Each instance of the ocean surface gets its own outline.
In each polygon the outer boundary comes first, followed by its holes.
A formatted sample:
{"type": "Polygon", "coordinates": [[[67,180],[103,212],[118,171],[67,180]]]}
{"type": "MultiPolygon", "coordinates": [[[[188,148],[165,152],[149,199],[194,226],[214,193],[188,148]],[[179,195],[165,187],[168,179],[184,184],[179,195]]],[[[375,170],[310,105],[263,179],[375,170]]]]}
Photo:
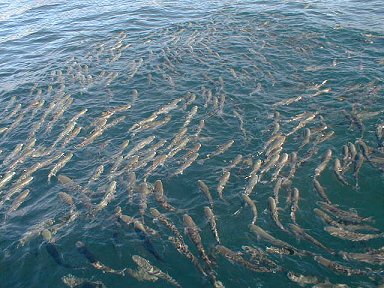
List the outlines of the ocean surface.
{"type": "Polygon", "coordinates": [[[384,4],[380,1],[194,1],[0,1],[0,288],[39,287],[299,287],[377,287],[384,283],[384,4]],[[201,271],[171,243],[175,235],[195,259],[201,271]],[[209,207],[215,216],[219,244],[211,230],[205,207],[209,207]],[[153,212],[156,208],[177,231],[169,229],[153,212]],[[212,202],[204,191],[202,181],[208,187],[212,202]],[[252,257],[245,246],[256,248],[252,257]],[[321,211],[327,215],[328,222],[320,216],[321,211]],[[145,258],[146,266],[135,255],[145,258]],[[196,226],[187,221],[189,214],[196,226]]]}

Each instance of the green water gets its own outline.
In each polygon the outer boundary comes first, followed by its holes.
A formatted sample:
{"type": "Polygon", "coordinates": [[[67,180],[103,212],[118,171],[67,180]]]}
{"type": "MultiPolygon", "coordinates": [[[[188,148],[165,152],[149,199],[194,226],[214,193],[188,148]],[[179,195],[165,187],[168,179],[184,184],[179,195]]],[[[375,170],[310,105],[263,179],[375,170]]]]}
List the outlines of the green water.
{"type": "MultiPolygon", "coordinates": [[[[66,287],[61,278],[69,274],[92,281],[101,281],[108,287],[171,287],[164,279],[153,282],[139,281],[128,274],[124,277],[96,270],[74,245],[81,240],[101,263],[114,269],[138,268],[130,256],[140,255],[171,276],[183,287],[213,287],[208,278],[204,276],[167,241],[172,232],[152,218],[148,208],[155,207],[175,224],[191,251],[205,267],[193,243],[184,232],[183,214],[189,214],[198,225],[204,248],[215,263],[212,270],[225,287],[298,287],[286,277],[287,272],[316,276],[320,282],[344,283],[351,287],[374,287],[383,282],[382,266],[344,259],[278,228],[271,218],[268,203],[276,182],[271,180],[274,168],[263,176],[250,196],[259,210],[256,224],[276,237],[299,249],[303,249],[349,267],[366,271],[365,275],[349,276],[340,274],[317,263],[312,256],[267,255],[282,268],[283,272],[257,273],[229,261],[214,251],[216,243],[203,210],[209,203],[196,182],[201,179],[208,185],[213,198],[218,232],[223,246],[240,253],[243,244],[264,249],[273,245],[254,236],[249,229],[253,216],[248,206],[233,214],[244,205],[241,196],[247,185],[252,166],[258,159],[265,161],[264,145],[273,135],[274,125],[279,124],[279,133],[287,136],[280,154],[296,152],[300,161],[313,149],[317,152],[298,167],[289,184],[281,189],[278,204],[280,221],[288,231],[291,222],[288,191],[296,187],[300,192],[296,223],[324,245],[336,251],[364,252],[384,246],[383,238],[355,242],[337,238],[324,231],[325,224],[313,212],[321,198],[313,187],[314,172],[327,149],[332,149],[332,159],[318,178],[331,201],[341,208],[375,220],[371,225],[380,231],[384,230],[383,155],[376,131],[383,123],[384,8],[381,2],[359,3],[354,1],[318,2],[285,1],[258,2],[141,1],[126,5],[109,1],[69,3],[60,1],[43,1],[33,4],[26,2],[0,4],[0,115],[0,175],[14,172],[14,177],[1,188],[0,269],[0,287],[66,287]],[[146,225],[159,233],[150,237],[151,243],[164,261],[158,261],[145,247],[133,227],[126,227],[116,220],[114,209],[120,205],[124,214],[140,219],[140,192],[133,188],[133,201],[128,200],[129,172],[135,172],[138,185],[146,179],[150,187],[160,178],[168,202],[180,210],[171,213],[160,206],[152,193],[148,197],[148,207],[143,218],[146,225]],[[197,109],[181,139],[190,139],[185,147],[152,172],[147,174],[152,161],[139,168],[122,169],[129,162],[127,157],[114,175],[111,171],[119,156],[126,155],[138,143],[151,135],[156,139],[137,153],[141,164],[147,149],[163,140],[167,141],[156,153],[156,157],[170,152],[167,148],[182,127],[193,109],[197,109]],[[63,267],[54,261],[42,236],[38,233],[23,245],[20,241],[29,231],[51,218],[56,222],[45,227],[50,231],[70,213],[71,208],[59,198],[59,192],[66,192],[73,197],[78,217],[58,230],[51,241],[63,261],[74,268],[63,267]],[[56,175],[67,175],[82,188],[70,189],[62,185],[56,176],[46,179],[59,159],[33,172],[31,182],[9,199],[8,195],[28,169],[59,154],[73,153],[73,157],[56,175]],[[358,175],[358,189],[354,174],[355,162],[345,166],[344,176],[349,185],[340,182],[334,172],[335,159],[343,159],[342,146],[363,139],[370,149],[358,175]],[[134,124],[147,118],[165,105],[180,97],[176,109],[158,116],[155,121],[165,121],[164,125],[134,133],[129,131],[134,124]],[[79,145],[101,126],[92,124],[108,111],[128,104],[132,107],[112,114],[107,124],[123,116],[118,124],[106,129],[88,146],[79,145]],[[96,214],[85,205],[81,189],[86,188],[92,205],[97,207],[112,181],[116,181],[116,191],[107,206],[96,214]],[[54,144],[71,119],[86,107],[87,112],[76,120],[76,127],[81,127],[79,134],[66,145],[61,145],[69,136],[54,144]],[[220,200],[216,189],[225,169],[239,153],[245,160],[232,169],[220,200]],[[198,143],[202,144],[198,157],[182,174],[174,175],[183,163],[182,157],[198,143]],[[292,118],[305,112],[316,117],[291,134],[300,121],[292,118]],[[31,192],[16,211],[8,212],[13,202],[27,188],[31,192]],[[206,159],[218,146],[234,139],[234,144],[221,155],[206,159]],[[101,164],[105,169],[98,180],[88,185],[89,180],[101,164]],[[303,146],[305,127],[313,131],[309,143],[303,146]],[[14,157],[8,157],[19,143],[24,149],[14,157]],[[322,142],[315,142],[332,130],[334,135],[322,142]],[[195,138],[201,120],[205,120],[205,126],[195,138]],[[127,139],[130,145],[121,152],[120,147],[127,139]],[[34,147],[24,148],[35,139],[34,147]],[[291,104],[282,101],[296,98],[291,104]]],[[[290,159],[279,175],[289,177],[290,159]]],[[[363,152],[356,143],[357,152],[363,152]]]]}

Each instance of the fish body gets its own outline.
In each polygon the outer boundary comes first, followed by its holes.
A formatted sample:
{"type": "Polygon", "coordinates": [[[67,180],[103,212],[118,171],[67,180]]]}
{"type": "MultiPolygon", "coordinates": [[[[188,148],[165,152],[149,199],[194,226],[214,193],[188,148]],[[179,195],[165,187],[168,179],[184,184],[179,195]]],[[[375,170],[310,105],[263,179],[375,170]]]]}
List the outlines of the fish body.
{"type": "Polygon", "coordinates": [[[286,231],[286,230],[283,226],[279,219],[278,210],[277,206],[276,205],[275,199],[273,197],[269,197],[268,199],[271,216],[271,217],[275,223],[281,230],[286,231]]]}
{"type": "Polygon", "coordinates": [[[199,189],[203,192],[207,199],[211,208],[213,209],[214,204],[213,199],[211,195],[210,191],[208,187],[202,180],[198,180],[197,182],[198,182],[199,189]]]}
{"type": "Polygon", "coordinates": [[[208,257],[203,246],[199,232],[199,229],[193,220],[189,215],[185,214],[183,216],[183,221],[185,229],[186,234],[188,235],[190,239],[195,245],[196,246],[200,256],[209,269],[210,270],[212,270],[212,262],[208,257]]]}
{"type": "Polygon", "coordinates": [[[228,182],[231,173],[229,172],[231,171],[226,171],[222,176],[219,181],[219,183],[217,187],[217,191],[220,199],[223,199],[223,191],[227,182],[228,182]]]}
{"type": "Polygon", "coordinates": [[[212,232],[215,238],[217,244],[220,244],[220,240],[219,235],[217,230],[216,217],[213,212],[208,206],[204,207],[204,212],[207,219],[210,225],[211,229],[212,232]]]}

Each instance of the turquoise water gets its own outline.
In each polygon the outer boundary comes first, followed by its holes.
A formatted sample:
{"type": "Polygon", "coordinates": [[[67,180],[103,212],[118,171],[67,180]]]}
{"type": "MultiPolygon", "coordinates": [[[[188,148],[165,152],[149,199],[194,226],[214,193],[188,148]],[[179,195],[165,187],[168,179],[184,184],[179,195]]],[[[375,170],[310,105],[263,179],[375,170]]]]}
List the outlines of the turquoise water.
{"type": "MultiPolygon", "coordinates": [[[[102,281],[106,287],[170,287],[162,278],[154,282],[139,281],[130,275],[120,276],[95,269],[74,244],[81,240],[101,263],[116,270],[138,268],[130,256],[140,255],[171,276],[183,287],[212,287],[211,283],[167,239],[173,233],[151,216],[149,208],[156,208],[170,219],[182,234],[185,242],[204,267],[195,245],[184,232],[183,216],[186,212],[197,224],[204,248],[215,263],[212,270],[225,287],[298,287],[286,277],[289,271],[299,274],[316,276],[320,282],[344,283],[351,287],[375,287],[383,282],[382,265],[349,260],[333,255],[290,232],[290,204],[287,193],[296,187],[301,193],[296,216],[298,225],[326,246],[337,251],[364,253],[384,246],[384,238],[356,242],[335,237],[323,230],[326,225],[313,211],[322,199],[313,187],[314,173],[327,149],[332,149],[332,159],[318,178],[332,203],[347,211],[374,218],[373,226],[381,232],[359,232],[376,234],[384,231],[384,193],[382,139],[378,142],[377,131],[383,124],[384,98],[384,5],[380,2],[330,1],[141,1],[125,4],[115,1],[19,1],[0,4],[0,153],[2,182],[10,172],[14,176],[1,186],[0,287],[66,287],[61,278],[69,274],[92,281],[102,281]],[[271,218],[268,203],[276,183],[272,178],[275,168],[265,174],[250,195],[258,210],[256,225],[289,244],[349,267],[367,272],[362,275],[344,275],[320,265],[310,256],[267,254],[282,268],[283,272],[256,273],[215,253],[215,240],[203,211],[209,203],[197,184],[201,179],[209,186],[213,199],[218,231],[222,245],[236,252],[242,252],[242,244],[257,247],[264,251],[273,244],[254,235],[248,229],[253,217],[249,205],[236,213],[243,205],[242,197],[254,163],[259,159],[267,162],[263,147],[272,136],[276,122],[279,126],[278,134],[287,135],[280,154],[296,152],[301,161],[310,151],[315,151],[307,161],[302,163],[280,192],[278,216],[287,231],[280,230],[271,218]],[[136,173],[137,185],[146,181],[150,187],[160,178],[169,203],[179,210],[170,213],[150,194],[143,219],[145,224],[159,233],[148,238],[164,262],[157,260],[131,225],[127,228],[115,219],[115,207],[120,206],[123,214],[140,219],[140,190],[129,184],[129,174],[136,173]],[[342,146],[361,139],[370,147],[358,175],[358,188],[353,174],[357,161],[344,165],[345,186],[334,174],[334,159],[343,159],[342,146]],[[188,139],[186,146],[151,172],[152,159],[145,163],[152,147],[163,140],[168,141],[156,151],[156,157],[172,152],[168,146],[184,126],[188,129],[180,140],[188,139]],[[135,132],[131,127],[177,98],[176,108],[146,124],[158,125],[135,132]],[[47,241],[36,228],[50,219],[55,223],[43,226],[54,234],[50,242],[58,250],[61,260],[73,268],[60,266],[49,253],[47,241]],[[126,157],[114,173],[113,165],[141,141],[155,135],[154,141],[131,156],[139,156],[139,164],[125,168],[133,157],[126,157]],[[116,191],[107,206],[97,213],[84,202],[85,194],[97,208],[112,181],[116,181],[116,191]],[[232,169],[221,200],[216,190],[224,171],[239,153],[244,161],[232,169]],[[198,157],[182,174],[174,175],[184,162],[182,156],[193,149],[197,143],[201,144],[198,157]],[[107,119],[107,128],[87,146],[80,144],[103,125],[99,119],[117,107],[122,108],[107,119]],[[46,163],[27,176],[34,179],[9,197],[28,170],[39,162],[46,163]],[[74,156],[48,182],[48,176],[62,154],[74,156]],[[55,142],[73,117],[84,109],[88,110],[75,121],[74,129],[55,142]],[[16,211],[9,211],[13,202],[26,188],[31,191],[16,211]],[[222,154],[207,158],[218,146],[234,139],[234,144],[222,154]],[[68,176],[79,185],[73,189],[60,183],[58,175],[68,176]],[[59,196],[60,191],[73,197],[75,208],[63,202],[59,196]],[[100,165],[105,168],[99,179],[89,184],[89,180],[100,165]],[[308,115],[316,116],[300,129],[293,130],[308,115]],[[304,128],[309,128],[312,134],[308,144],[304,145],[304,128]],[[55,224],[65,223],[68,213],[78,216],[58,229],[55,224]],[[23,238],[32,228],[38,232],[24,243],[23,238]],[[14,156],[11,152],[21,144],[23,149],[14,156]],[[70,136],[79,126],[81,131],[70,141],[70,136]],[[333,132],[333,136],[321,143],[321,137],[333,132]],[[201,119],[206,124],[196,136],[201,119]],[[123,151],[120,146],[127,140],[131,141],[123,151]],[[130,202],[128,190],[132,188],[133,197],[130,202]],[[302,119],[293,119],[306,111],[302,119]],[[119,118],[118,124],[108,126],[119,118]]],[[[280,173],[280,177],[289,177],[291,157],[280,173]]],[[[242,254],[244,259],[251,260],[248,254],[242,254]]],[[[356,144],[357,153],[364,151],[356,144]]]]}

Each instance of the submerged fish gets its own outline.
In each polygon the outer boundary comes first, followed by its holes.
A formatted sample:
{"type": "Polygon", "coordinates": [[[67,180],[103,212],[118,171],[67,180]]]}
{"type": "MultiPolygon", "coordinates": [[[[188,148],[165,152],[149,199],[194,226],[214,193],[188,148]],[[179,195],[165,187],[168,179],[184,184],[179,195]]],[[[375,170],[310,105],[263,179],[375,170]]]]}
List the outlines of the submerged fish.
{"type": "Polygon", "coordinates": [[[178,287],[182,287],[179,283],[166,273],[162,272],[160,269],[153,265],[146,259],[142,257],[137,255],[132,255],[132,259],[139,267],[143,269],[149,274],[157,277],[163,279],[174,286],[178,287]]]}
{"type": "Polygon", "coordinates": [[[201,191],[203,192],[207,199],[211,208],[213,208],[214,204],[213,199],[210,192],[208,187],[202,180],[198,180],[198,185],[201,191]]]}
{"type": "Polygon", "coordinates": [[[213,212],[210,208],[206,206],[204,209],[205,215],[210,225],[211,229],[212,232],[214,236],[217,243],[218,244],[220,244],[220,239],[218,234],[216,221],[216,217],[213,212]]]}
{"type": "Polygon", "coordinates": [[[183,221],[185,229],[186,234],[188,235],[190,239],[195,245],[202,259],[210,270],[212,270],[212,262],[208,257],[206,253],[199,233],[199,229],[191,217],[190,215],[184,214],[183,217],[183,221]]]}
{"type": "Polygon", "coordinates": [[[76,245],[76,246],[79,252],[90,262],[93,267],[104,272],[110,273],[118,275],[124,276],[124,273],[125,269],[121,270],[115,270],[107,266],[106,266],[96,259],[96,258],[92,252],[88,250],[88,249],[83,242],[77,240],[76,245]]]}

